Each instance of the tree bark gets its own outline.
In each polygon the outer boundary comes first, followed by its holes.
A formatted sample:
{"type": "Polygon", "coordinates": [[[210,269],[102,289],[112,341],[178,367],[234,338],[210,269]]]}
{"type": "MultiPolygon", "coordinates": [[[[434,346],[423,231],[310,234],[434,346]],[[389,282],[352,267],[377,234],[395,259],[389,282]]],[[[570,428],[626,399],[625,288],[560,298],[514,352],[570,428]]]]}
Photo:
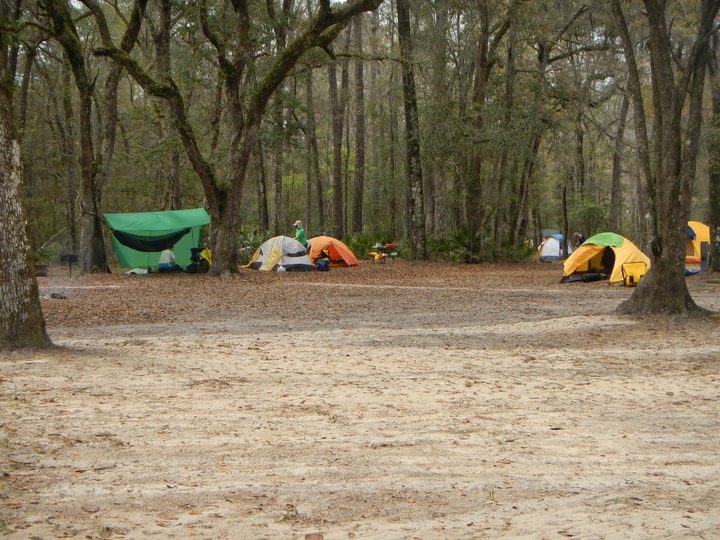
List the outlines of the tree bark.
{"type": "MultiPolygon", "coordinates": [[[[37,282],[33,268],[22,196],[24,184],[20,147],[15,135],[12,118],[13,112],[12,103],[13,79],[6,70],[8,65],[9,42],[7,33],[3,30],[0,34],[0,217],[0,303],[0,351],[23,347],[47,347],[52,345],[46,331],[45,321],[42,313],[37,282]]],[[[7,3],[0,4],[0,26],[8,28],[11,19],[7,3]]]]}
{"type": "Polygon", "coordinates": [[[427,259],[422,172],[420,154],[420,135],[413,61],[413,49],[410,28],[410,20],[408,0],[397,0],[398,35],[402,68],[403,92],[406,129],[405,133],[406,147],[406,169],[405,173],[410,193],[410,204],[408,208],[410,232],[410,247],[411,257],[415,259],[427,259]]]}

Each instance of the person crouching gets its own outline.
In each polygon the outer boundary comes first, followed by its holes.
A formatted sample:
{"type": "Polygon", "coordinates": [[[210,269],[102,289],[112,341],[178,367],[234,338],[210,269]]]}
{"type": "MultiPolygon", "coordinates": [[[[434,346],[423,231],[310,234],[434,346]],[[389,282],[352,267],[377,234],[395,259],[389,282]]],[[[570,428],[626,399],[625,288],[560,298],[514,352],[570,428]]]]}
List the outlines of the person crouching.
{"type": "Polygon", "coordinates": [[[159,259],[158,268],[160,272],[174,271],[176,267],[176,259],[174,253],[174,246],[170,245],[166,249],[162,251],[159,259]]]}

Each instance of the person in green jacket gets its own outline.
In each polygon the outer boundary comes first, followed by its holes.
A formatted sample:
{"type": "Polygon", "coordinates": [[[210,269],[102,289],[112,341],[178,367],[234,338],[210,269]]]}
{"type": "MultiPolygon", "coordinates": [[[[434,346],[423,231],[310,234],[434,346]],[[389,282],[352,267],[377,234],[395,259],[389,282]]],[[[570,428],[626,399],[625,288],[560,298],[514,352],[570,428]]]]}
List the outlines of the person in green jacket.
{"type": "Polygon", "coordinates": [[[299,242],[309,251],[310,245],[307,239],[306,234],[301,221],[299,219],[293,224],[296,229],[295,235],[295,239],[299,242]]]}

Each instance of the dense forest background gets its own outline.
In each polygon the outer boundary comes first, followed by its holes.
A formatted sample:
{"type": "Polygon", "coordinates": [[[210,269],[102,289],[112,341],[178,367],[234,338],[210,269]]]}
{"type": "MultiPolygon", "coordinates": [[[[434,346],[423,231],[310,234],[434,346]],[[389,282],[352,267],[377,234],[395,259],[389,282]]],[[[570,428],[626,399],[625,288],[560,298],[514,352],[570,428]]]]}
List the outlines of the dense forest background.
{"type": "MultiPolygon", "coordinates": [[[[629,88],[627,58],[609,2],[482,0],[384,0],[376,10],[356,14],[328,46],[312,47],[291,66],[269,100],[256,134],[241,195],[224,204],[238,204],[237,244],[277,234],[293,235],[292,222],[301,218],[309,235],[325,232],[359,245],[383,241],[407,243],[413,232],[413,215],[421,214],[424,248],[415,255],[438,254],[469,262],[523,257],[529,240],[536,244],[546,226],[588,236],[607,230],[623,234],[640,246],[649,245],[647,183],[638,161],[634,126],[638,118],[629,88]],[[412,165],[412,117],[407,114],[409,101],[415,101],[419,163],[412,165]],[[409,35],[403,35],[402,12],[408,9],[409,35]]],[[[237,122],[232,108],[249,106],[278,52],[302,34],[309,18],[327,3],[313,0],[84,1],[17,2],[19,25],[15,100],[16,126],[26,165],[26,203],[32,244],[50,254],[78,252],[82,215],[208,207],[208,192],[201,179],[204,164],[220,186],[232,167],[237,122]],[[182,110],[172,106],[171,94],[154,91],[142,75],[167,82],[182,97],[182,110]],[[240,54],[247,55],[239,84],[239,104],[227,97],[240,54]],[[197,154],[194,160],[183,125],[191,127],[197,154]],[[238,4],[247,4],[249,21],[237,22],[238,4]]],[[[705,131],[694,184],[689,186],[690,218],[709,222],[709,175],[715,71],[711,69],[704,102],[705,131]]],[[[653,103],[647,23],[641,2],[622,2],[647,108],[653,103]]],[[[698,2],[680,1],[667,4],[675,54],[683,56],[697,34],[698,2]]]]}

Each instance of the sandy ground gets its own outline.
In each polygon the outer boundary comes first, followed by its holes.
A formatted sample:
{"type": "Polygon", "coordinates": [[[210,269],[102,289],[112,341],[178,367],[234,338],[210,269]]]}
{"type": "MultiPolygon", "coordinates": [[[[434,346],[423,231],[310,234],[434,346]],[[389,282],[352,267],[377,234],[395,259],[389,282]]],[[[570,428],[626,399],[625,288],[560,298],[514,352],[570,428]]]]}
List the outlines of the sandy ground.
{"type": "MultiPolygon", "coordinates": [[[[370,264],[364,261],[360,269],[334,269],[329,273],[275,274],[246,271],[226,280],[195,276],[69,276],[63,268],[40,280],[49,333],[58,347],[49,351],[0,354],[0,534],[12,539],[87,538],[328,539],[623,538],[720,538],[720,372],[720,322],[620,317],[612,311],[632,290],[603,283],[559,285],[559,264],[457,266],[407,263],[370,264]]],[[[694,298],[703,306],[720,311],[720,279],[701,275],[687,279],[694,298]]]]}

